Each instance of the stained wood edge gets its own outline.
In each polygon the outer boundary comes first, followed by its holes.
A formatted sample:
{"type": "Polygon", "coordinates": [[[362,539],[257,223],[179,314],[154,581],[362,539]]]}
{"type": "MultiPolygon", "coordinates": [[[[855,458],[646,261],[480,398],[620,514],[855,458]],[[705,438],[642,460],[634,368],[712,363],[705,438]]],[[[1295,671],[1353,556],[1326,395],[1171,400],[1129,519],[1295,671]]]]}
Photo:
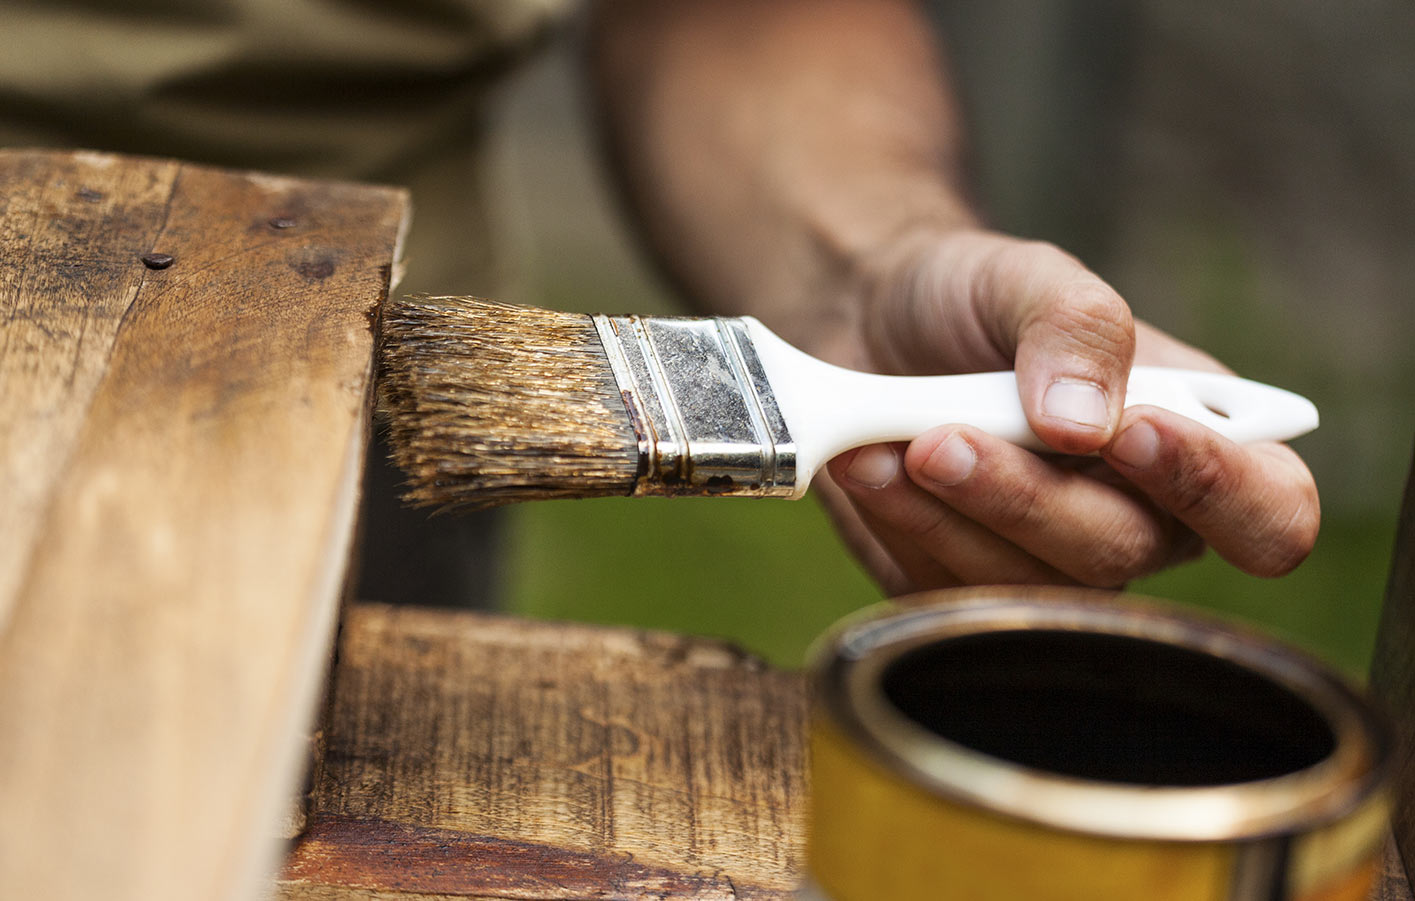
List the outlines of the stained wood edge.
{"type": "MultiPolygon", "coordinates": [[[[268,897],[271,881],[282,868],[291,841],[306,830],[326,747],[324,734],[330,710],[330,694],[343,612],[351,604],[355,568],[350,565],[360,537],[358,515],[362,493],[362,478],[374,422],[382,312],[405,267],[403,252],[412,217],[411,195],[407,188],[367,185],[392,194],[402,211],[390,261],[383,268],[384,284],[370,316],[371,353],[364,369],[361,410],[350,430],[341,471],[336,505],[327,521],[324,563],[312,593],[323,601],[311,610],[294,688],[297,697],[289,707],[290,719],[275,728],[290,736],[284,759],[277,764],[279,775],[266,783],[269,789],[258,820],[272,824],[270,832],[250,835],[257,846],[250,859],[259,861],[231,896],[238,898],[268,897]]],[[[236,173],[277,187],[307,180],[239,169],[236,173]]]]}
{"type": "Polygon", "coordinates": [[[275,824],[274,835],[259,836],[267,848],[263,863],[251,879],[251,889],[237,897],[256,897],[283,860],[285,849],[283,842],[300,834],[306,826],[315,783],[325,752],[323,733],[329,710],[329,697],[341,612],[349,602],[352,586],[352,556],[357,537],[356,516],[359,504],[361,479],[371,428],[373,401],[373,376],[369,373],[363,411],[351,433],[340,481],[342,486],[330,522],[331,527],[326,542],[326,562],[313,593],[324,601],[312,612],[303,644],[305,652],[295,666],[304,674],[293,686],[300,697],[290,706],[291,718],[278,728],[293,737],[281,766],[281,777],[272,780],[265,821],[275,824]]]}
{"type": "Polygon", "coordinates": [[[406,272],[405,246],[412,222],[413,206],[410,192],[403,187],[383,187],[396,195],[403,212],[397,231],[383,292],[371,317],[372,352],[364,378],[365,389],[361,415],[352,432],[341,480],[340,501],[331,518],[332,553],[322,574],[320,591],[334,602],[332,613],[323,615],[318,640],[311,643],[306,666],[320,668],[319,676],[305,681],[311,688],[311,696],[304,705],[310,712],[299,719],[298,727],[307,737],[293,748],[293,775],[287,778],[277,833],[280,842],[265,864],[263,880],[280,870],[290,845],[306,831],[327,748],[326,736],[332,711],[332,685],[344,615],[353,603],[357,567],[352,564],[355,550],[361,546],[363,534],[359,513],[377,409],[379,361],[383,311],[406,272]]]}

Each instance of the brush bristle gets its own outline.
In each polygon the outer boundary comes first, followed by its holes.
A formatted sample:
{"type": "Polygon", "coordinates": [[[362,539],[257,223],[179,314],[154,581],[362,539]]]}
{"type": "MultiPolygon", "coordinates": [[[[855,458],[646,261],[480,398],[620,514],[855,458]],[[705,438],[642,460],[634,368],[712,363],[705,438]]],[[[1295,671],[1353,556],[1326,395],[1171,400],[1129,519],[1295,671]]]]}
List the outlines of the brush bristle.
{"type": "Polygon", "coordinates": [[[383,319],[381,402],[389,414],[393,461],[409,476],[405,499],[415,505],[454,509],[476,509],[525,500],[629,494],[639,467],[637,439],[592,319],[585,316],[468,297],[414,296],[392,301],[383,319]]]}

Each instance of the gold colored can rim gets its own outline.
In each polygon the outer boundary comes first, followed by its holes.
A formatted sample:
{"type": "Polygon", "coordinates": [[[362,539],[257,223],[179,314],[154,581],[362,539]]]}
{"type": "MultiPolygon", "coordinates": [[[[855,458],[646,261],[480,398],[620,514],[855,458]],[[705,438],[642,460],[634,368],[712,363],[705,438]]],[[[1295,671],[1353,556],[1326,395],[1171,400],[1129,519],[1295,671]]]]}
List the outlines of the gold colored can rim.
{"type": "Polygon", "coordinates": [[[841,623],[816,650],[814,669],[817,715],[827,717],[876,762],[935,795],[1046,826],[1101,836],[1168,841],[1236,841],[1310,831],[1352,813],[1384,784],[1392,743],[1384,723],[1351,685],[1309,655],[1225,623],[1147,599],[1093,591],[1011,588],[934,592],[873,607],[841,623]],[[953,741],[901,710],[882,687],[892,668],[915,652],[973,636],[1055,633],[1140,642],[1162,654],[1193,654],[1270,684],[1301,702],[1330,732],[1330,745],[1318,758],[1277,775],[1216,784],[1156,784],[1098,779],[1021,763],[953,741]]]}

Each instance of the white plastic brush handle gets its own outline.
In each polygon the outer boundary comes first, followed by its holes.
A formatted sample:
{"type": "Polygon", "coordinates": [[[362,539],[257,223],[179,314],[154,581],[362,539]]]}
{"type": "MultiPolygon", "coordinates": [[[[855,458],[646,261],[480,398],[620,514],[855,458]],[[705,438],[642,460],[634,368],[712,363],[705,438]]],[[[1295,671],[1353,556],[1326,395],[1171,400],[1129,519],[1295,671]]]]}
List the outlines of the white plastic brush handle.
{"type": "MultiPolygon", "coordinates": [[[[1019,446],[1035,450],[1049,450],[1030,429],[1021,405],[1014,371],[938,376],[890,376],[858,372],[826,363],[788,344],[752,317],[744,317],[779,407],[796,446],[796,483],[798,493],[804,493],[812,477],[829,459],[851,448],[880,442],[909,440],[941,424],[968,424],[1019,446]]],[[[1239,443],[1289,440],[1318,427],[1317,408],[1303,396],[1261,383],[1217,373],[1143,366],[1131,369],[1125,406],[1152,405],[1186,416],[1239,443]]]]}

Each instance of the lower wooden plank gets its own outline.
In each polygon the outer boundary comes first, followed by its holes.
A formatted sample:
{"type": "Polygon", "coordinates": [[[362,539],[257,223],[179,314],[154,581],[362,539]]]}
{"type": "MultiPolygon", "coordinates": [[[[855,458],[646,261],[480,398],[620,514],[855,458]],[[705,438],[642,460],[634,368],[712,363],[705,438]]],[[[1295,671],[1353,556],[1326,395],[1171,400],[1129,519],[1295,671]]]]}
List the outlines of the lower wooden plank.
{"type": "Polygon", "coordinates": [[[800,676],[776,671],[724,644],[657,633],[525,621],[477,614],[357,605],[346,614],[334,684],[327,750],[306,833],[294,844],[278,887],[285,901],[340,898],[609,899],[786,899],[795,887],[802,867],[805,699],[800,676]]]}

